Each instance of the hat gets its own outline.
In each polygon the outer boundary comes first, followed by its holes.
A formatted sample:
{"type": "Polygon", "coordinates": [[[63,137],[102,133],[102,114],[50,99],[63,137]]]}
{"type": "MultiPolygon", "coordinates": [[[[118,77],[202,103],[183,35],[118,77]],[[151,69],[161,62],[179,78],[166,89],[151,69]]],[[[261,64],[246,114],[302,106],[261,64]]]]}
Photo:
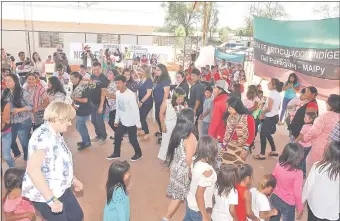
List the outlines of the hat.
{"type": "Polygon", "coordinates": [[[215,85],[215,87],[218,87],[224,90],[225,92],[230,93],[228,89],[229,88],[229,84],[224,80],[218,80],[215,85]]]}
{"type": "Polygon", "coordinates": [[[92,48],[88,45],[86,45],[85,44],[84,49],[87,48],[92,48]]]}

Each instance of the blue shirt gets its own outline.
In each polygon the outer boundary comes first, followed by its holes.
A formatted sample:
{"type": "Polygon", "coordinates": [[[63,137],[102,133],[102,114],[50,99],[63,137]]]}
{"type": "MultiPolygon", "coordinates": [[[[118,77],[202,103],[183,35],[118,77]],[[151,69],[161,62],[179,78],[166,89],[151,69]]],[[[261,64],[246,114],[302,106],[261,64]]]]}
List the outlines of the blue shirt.
{"type": "MultiPolygon", "coordinates": [[[[149,89],[152,89],[153,87],[153,83],[151,79],[152,78],[149,78],[145,79],[146,80],[140,82],[138,86],[138,91],[139,101],[141,101],[147,93],[148,88],[149,89]]],[[[144,104],[151,104],[153,102],[152,97],[151,95],[147,100],[144,101],[144,104]]]]}
{"type": "Polygon", "coordinates": [[[112,195],[112,198],[109,204],[106,203],[104,209],[103,221],[130,221],[130,204],[128,195],[127,195],[122,187],[117,187],[119,188],[116,188],[112,195]]]}
{"type": "MultiPolygon", "coordinates": [[[[290,88],[289,88],[285,91],[284,96],[284,97],[288,99],[292,99],[296,97],[296,93],[294,89],[290,88]]],[[[295,88],[299,86],[299,83],[297,82],[292,86],[295,88]]],[[[289,82],[286,82],[286,86],[288,83],[289,82]]]]}
{"type": "Polygon", "coordinates": [[[158,82],[156,83],[154,87],[153,93],[154,99],[156,103],[161,103],[163,102],[164,92],[164,87],[170,86],[170,81],[168,80],[164,80],[166,81],[158,82]]]}
{"type": "Polygon", "coordinates": [[[213,102],[213,98],[212,96],[209,98],[205,98],[203,106],[203,110],[202,114],[204,114],[209,108],[210,110],[209,114],[205,117],[203,118],[203,122],[210,123],[212,114],[213,102]]]}

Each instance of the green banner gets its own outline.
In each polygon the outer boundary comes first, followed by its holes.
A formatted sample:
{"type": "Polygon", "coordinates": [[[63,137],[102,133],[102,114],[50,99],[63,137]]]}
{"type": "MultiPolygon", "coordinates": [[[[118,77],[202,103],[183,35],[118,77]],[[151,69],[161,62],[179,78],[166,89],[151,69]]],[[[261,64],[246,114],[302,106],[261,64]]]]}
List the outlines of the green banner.
{"type": "Polygon", "coordinates": [[[326,49],[339,49],[340,45],[339,35],[340,31],[340,19],[338,18],[325,19],[321,20],[303,21],[282,21],[266,19],[254,16],[254,38],[264,42],[270,43],[288,47],[303,48],[326,49]]]}
{"type": "Polygon", "coordinates": [[[274,77],[278,78],[282,81],[286,81],[290,73],[296,73],[301,84],[306,86],[312,85],[318,88],[319,94],[325,97],[332,93],[339,94],[340,72],[340,19],[338,18],[308,21],[283,21],[266,19],[258,17],[254,17],[254,71],[256,75],[266,79],[274,77]]]}

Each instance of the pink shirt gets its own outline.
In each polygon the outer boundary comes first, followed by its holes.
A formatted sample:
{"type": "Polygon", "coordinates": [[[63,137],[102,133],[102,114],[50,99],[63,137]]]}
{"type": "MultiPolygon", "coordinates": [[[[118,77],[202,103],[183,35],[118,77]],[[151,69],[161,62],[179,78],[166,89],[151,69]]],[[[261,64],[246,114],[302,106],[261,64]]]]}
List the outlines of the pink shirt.
{"type": "MultiPolygon", "coordinates": [[[[300,134],[302,134],[302,136],[306,134],[312,126],[312,124],[305,124],[304,126],[303,124],[302,130],[301,128],[300,134]]],[[[303,147],[307,148],[312,146],[311,141],[307,142],[305,142],[299,141],[299,145],[300,143],[303,147]]]]}
{"type": "Polygon", "coordinates": [[[293,171],[289,171],[283,167],[278,163],[277,163],[272,173],[273,176],[277,179],[277,183],[276,187],[273,192],[276,195],[282,200],[288,204],[293,206],[295,205],[298,211],[303,211],[302,197],[303,175],[303,174],[302,170],[293,171]]]}
{"type": "MultiPolygon", "coordinates": [[[[20,197],[19,197],[15,199],[10,199],[6,198],[4,205],[4,211],[7,212],[14,212],[14,214],[20,214],[24,213],[29,212],[35,213],[35,210],[32,204],[28,199],[20,197]]],[[[19,221],[30,221],[30,219],[26,218],[18,220],[19,221]]]]}

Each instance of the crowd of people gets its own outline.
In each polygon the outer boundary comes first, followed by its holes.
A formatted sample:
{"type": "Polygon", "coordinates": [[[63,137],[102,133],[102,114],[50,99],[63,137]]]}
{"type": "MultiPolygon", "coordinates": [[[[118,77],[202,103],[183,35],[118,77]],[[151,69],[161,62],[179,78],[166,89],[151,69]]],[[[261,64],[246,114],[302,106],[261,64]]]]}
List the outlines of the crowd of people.
{"type": "Polygon", "coordinates": [[[182,66],[176,74],[176,82],[172,82],[166,66],[158,62],[154,55],[149,64],[145,57],[133,60],[133,65],[124,69],[113,67],[108,59],[95,59],[87,45],[82,55],[83,62],[78,71],[70,72],[65,53],[59,48],[53,56],[55,60],[55,72],[48,78],[38,53],[33,53],[32,62],[20,51],[18,63],[2,49],[3,60],[1,97],[2,119],[2,158],[9,166],[4,175],[4,182],[7,190],[4,202],[5,219],[10,220],[35,220],[37,209],[45,220],[60,221],[81,221],[85,215],[70,188],[74,186],[76,191],[83,190],[83,184],[74,175],[72,155],[63,137],[74,118],[81,141],[77,143],[79,151],[84,151],[96,143],[101,145],[113,138],[113,152],[106,160],[114,160],[109,169],[106,186],[107,198],[103,214],[103,221],[112,221],[114,217],[122,221],[130,221],[130,205],[127,190],[131,173],[129,162],[120,161],[122,140],[126,133],[135,153],[130,160],[137,161],[144,157],[140,145],[150,139],[148,115],[153,107],[158,130],[154,133],[160,146],[158,157],[169,169],[169,182],[166,193],[171,200],[162,221],[171,220],[181,204],[186,203],[184,221],[271,220],[291,221],[302,217],[305,202],[307,202],[308,220],[339,220],[339,188],[340,156],[339,133],[340,95],[330,94],[327,100],[327,111],[321,114],[316,100],[318,93],[314,86],[302,87],[296,74],[292,73],[285,83],[275,78],[270,79],[268,85],[269,94],[265,97],[261,85],[250,85],[245,89],[246,75],[241,64],[233,64],[222,60],[220,64],[203,67],[199,70],[192,64],[184,71],[182,66]],[[278,161],[272,173],[263,176],[257,188],[249,189],[253,176],[253,167],[247,163],[248,156],[255,151],[260,151],[252,156],[256,160],[264,160],[268,157],[278,157],[278,161]],[[273,136],[276,132],[278,124],[287,125],[290,141],[280,154],[277,150],[273,136]],[[22,155],[17,144],[17,136],[21,144],[24,160],[28,162],[25,169],[17,168],[14,161],[22,155]],[[86,123],[90,119],[95,129],[95,136],[91,138],[86,123]],[[255,149],[255,137],[260,133],[260,146],[255,149]],[[109,136],[105,126],[106,122],[110,127],[115,136],[109,136]],[[266,155],[267,139],[272,150],[266,155]],[[210,219],[207,208],[213,208],[210,219]]]}

